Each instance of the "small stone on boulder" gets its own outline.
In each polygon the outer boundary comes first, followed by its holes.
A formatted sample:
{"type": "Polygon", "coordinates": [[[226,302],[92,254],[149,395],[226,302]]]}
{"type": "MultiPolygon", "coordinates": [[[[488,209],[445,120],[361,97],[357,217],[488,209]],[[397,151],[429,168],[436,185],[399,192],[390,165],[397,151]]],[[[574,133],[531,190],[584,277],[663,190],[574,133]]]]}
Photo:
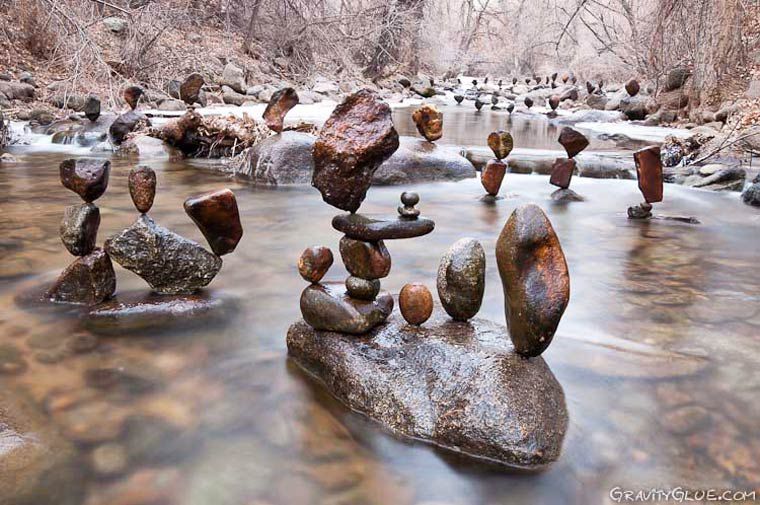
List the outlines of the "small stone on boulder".
{"type": "Polygon", "coordinates": [[[86,118],[93,122],[97,121],[100,116],[101,112],[101,101],[97,96],[93,95],[89,95],[86,100],[83,111],[86,118]]]}
{"type": "Polygon", "coordinates": [[[486,265],[485,254],[481,244],[477,240],[469,238],[463,238],[453,244],[443,256],[440,263],[437,275],[437,289],[443,308],[454,320],[465,321],[475,316],[480,309],[483,298],[485,286],[485,269],[486,265]]]}
{"type": "Polygon", "coordinates": [[[205,82],[205,81],[202,75],[196,72],[189,75],[182,83],[179,88],[179,98],[184,102],[189,105],[193,104],[200,101],[200,95],[201,89],[205,82]]]}
{"type": "Polygon", "coordinates": [[[625,85],[625,89],[629,96],[635,96],[639,93],[640,89],[640,85],[636,79],[630,79],[625,85]]]}
{"type": "Polygon", "coordinates": [[[151,209],[153,204],[156,190],[156,174],[152,168],[145,166],[140,166],[130,170],[128,177],[128,184],[129,190],[133,203],[139,212],[146,213],[151,209]]]}
{"type": "Polygon", "coordinates": [[[360,278],[352,275],[347,278],[345,285],[347,293],[353,298],[370,301],[375,299],[380,291],[381,285],[380,281],[376,279],[369,280],[360,278]]]}
{"type": "Polygon", "coordinates": [[[138,86],[130,86],[124,89],[123,96],[124,99],[132,110],[136,109],[137,106],[140,99],[144,94],[144,90],[138,86]]]}
{"type": "Polygon", "coordinates": [[[394,303],[392,296],[386,292],[380,292],[374,301],[361,300],[349,297],[341,283],[310,284],[302,293],[299,305],[304,319],[313,329],[356,335],[364,334],[385,321],[392,312],[394,303]]]}
{"type": "Polygon", "coordinates": [[[576,163],[574,159],[561,158],[557,158],[552,167],[550,182],[553,185],[566,190],[569,186],[574,172],[576,168],[576,163]]]}
{"type": "Polygon", "coordinates": [[[406,321],[410,324],[419,326],[429,319],[432,314],[434,306],[434,301],[430,290],[424,285],[420,283],[410,283],[403,286],[399,294],[399,307],[402,315],[406,321]]]}
{"type": "Polygon", "coordinates": [[[501,186],[508,166],[503,161],[496,159],[491,159],[486,164],[481,173],[481,182],[484,188],[489,195],[494,196],[498,195],[501,186]]]}
{"type": "Polygon", "coordinates": [[[189,198],[184,203],[184,210],[201,231],[215,254],[221,256],[234,251],[243,234],[237,203],[234,193],[226,188],[221,190],[213,191],[189,198]]]}

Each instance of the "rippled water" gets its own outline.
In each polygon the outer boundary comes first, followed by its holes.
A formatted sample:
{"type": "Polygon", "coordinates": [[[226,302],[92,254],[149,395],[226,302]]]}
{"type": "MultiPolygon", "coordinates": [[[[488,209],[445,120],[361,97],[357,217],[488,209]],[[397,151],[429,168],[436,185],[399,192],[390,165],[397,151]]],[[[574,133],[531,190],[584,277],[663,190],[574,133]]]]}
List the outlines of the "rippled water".
{"type": "MultiPolygon", "coordinates": [[[[487,291],[480,316],[503,322],[502,293],[493,253],[497,235],[514,207],[532,201],[546,210],[562,242],[571,272],[571,301],[554,341],[544,356],[566,393],[570,422],[561,459],[546,472],[526,475],[473,465],[421,444],[401,441],[335,402],[286,358],[285,331],[299,316],[298,297],[305,284],[296,272],[296,258],[305,247],[322,243],[336,251],[340,235],[329,226],[335,211],[310,187],[267,189],[249,187],[189,163],[154,163],[160,188],[151,214],[159,223],[204,244],[202,236],[182,210],[182,201],[191,194],[228,185],[237,195],[245,233],[235,253],[224,257],[224,267],[212,285],[214,295],[236,298],[238,315],[221,324],[201,326],[169,335],[152,332],[94,339],[79,323],[75,312],[18,307],[15,297],[45,276],[54,275],[72,261],[57,237],[63,207],[77,202],[77,196],[59,186],[56,166],[67,155],[20,148],[14,151],[20,163],[0,168],[0,395],[39,418],[40,440],[56,448],[60,463],[42,476],[51,503],[124,504],[148,503],[205,504],[400,504],[605,503],[611,488],[687,487],[752,489],[760,487],[760,418],[758,361],[760,350],[760,212],[741,204],[736,194],[717,194],[668,185],[656,213],[699,217],[701,226],[662,220],[631,222],[625,218],[626,207],[641,200],[635,181],[573,179],[573,188],[588,200],[567,205],[552,204],[547,177],[508,174],[501,192],[507,197],[489,205],[478,200],[484,191],[477,180],[371,189],[361,211],[394,214],[402,189],[420,192],[422,213],[438,222],[433,234],[414,240],[388,241],[394,267],[383,287],[397,293],[405,282],[420,281],[433,288],[439,258],[452,242],[466,235],[480,240],[487,251],[487,291]],[[115,475],[105,479],[91,471],[93,454],[127,452],[115,475]]],[[[102,218],[99,242],[136,219],[125,182],[130,163],[115,159],[108,192],[98,201],[102,218]]],[[[118,292],[148,289],[141,279],[117,266],[118,292]]],[[[337,261],[327,277],[345,279],[344,267],[337,261]]]]}

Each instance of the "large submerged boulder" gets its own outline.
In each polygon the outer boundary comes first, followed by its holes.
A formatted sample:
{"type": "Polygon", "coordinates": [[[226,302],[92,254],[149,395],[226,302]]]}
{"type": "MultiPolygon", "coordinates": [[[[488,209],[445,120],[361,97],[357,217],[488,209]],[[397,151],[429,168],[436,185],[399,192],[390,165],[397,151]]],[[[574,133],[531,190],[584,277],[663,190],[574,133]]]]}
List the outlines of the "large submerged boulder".
{"type": "Polygon", "coordinates": [[[306,183],[311,181],[314,165],[312,151],[316,137],[310,134],[293,131],[286,131],[262,140],[246,151],[241,162],[232,168],[232,172],[237,176],[250,179],[257,184],[272,185],[306,183]]]}
{"type": "Polygon", "coordinates": [[[395,317],[365,335],[357,336],[315,330],[303,321],[290,326],[287,338],[289,353],[302,366],[321,381],[330,392],[349,407],[367,416],[398,434],[420,440],[476,458],[522,468],[539,469],[556,460],[559,456],[568,421],[563,389],[541,357],[526,359],[514,351],[506,327],[476,318],[466,323],[453,322],[438,309],[422,327],[408,326],[401,318],[395,317]]]}
{"type": "Polygon", "coordinates": [[[475,168],[469,160],[461,155],[460,151],[454,147],[435,144],[418,138],[408,137],[400,137],[400,144],[398,150],[375,172],[372,183],[376,185],[389,185],[436,181],[455,181],[476,176],[475,168]]]}

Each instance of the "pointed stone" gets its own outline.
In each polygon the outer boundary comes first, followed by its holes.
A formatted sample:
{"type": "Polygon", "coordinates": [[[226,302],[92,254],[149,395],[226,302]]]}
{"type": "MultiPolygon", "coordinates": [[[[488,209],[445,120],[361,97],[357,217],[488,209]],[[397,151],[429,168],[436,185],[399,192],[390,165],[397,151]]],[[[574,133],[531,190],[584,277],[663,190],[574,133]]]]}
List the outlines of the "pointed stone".
{"type": "Polygon", "coordinates": [[[207,240],[213,252],[219,256],[228,254],[234,251],[243,234],[237,203],[234,193],[229,189],[213,191],[189,198],[184,203],[184,208],[189,217],[194,221],[207,240]]]}
{"type": "Polygon", "coordinates": [[[301,294],[300,305],[303,318],[315,330],[331,331],[356,335],[364,334],[385,321],[392,312],[394,304],[393,296],[386,292],[380,292],[373,302],[352,298],[348,295],[341,283],[310,284],[301,294]]]}
{"type": "Polygon", "coordinates": [[[189,105],[200,102],[200,91],[205,82],[205,81],[202,75],[198,73],[192,73],[181,83],[179,90],[179,98],[189,105]]]}
{"type": "Polygon", "coordinates": [[[110,258],[102,249],[96,249],[88,255],[79,258],[66,268],[46,294],[46,298],[53,302],[91,305],[95,305],[104,301],[113,296],[116,288],[116,278],[110,258]]]}
{"type": "Polygon", "coordinates": [[[288,112],[299,103],[299,98],[295,90],[290,87],[285,87],[275,92],[272,96],[262,116],[269,128],[277,133],[281,133],[283,129],[284,119],[288,112]]]}
{"type": "Polygon", "coordinates": [[[561,158],[557,158],[552,167],[550,182],[551,184],[560,188],[565,189],[569,187],[573,174],[576,168],[576,163],[574,159],[561,158]]]}
{"type": "Polygon", "coordinates": [[[78,194],[84,201],[90,203],[98,199],[106,191],[109,179],[111,163],[107,160],[99,159],[80,158],[78,159],[67,159],[60,163],[59,170],[60,178],[63,186],[78,194]]]}
{"type": "Polygon", "coordinates": [[[492,159],[487,162],[481,173],[481,182],[484,188],[489,195],[494,196],[498,195],[501,186],[507,169],[507,166],[503,161],[492,159]]]}
{"type": "Polygon", "coordinates": [[[655,203],[663,200],[663,169],[660,156],[660,146],[651,146],[640,150],[633,153],[636,168],[639,188],[647,203],[655,203]]]}
{"type": "Polygon", "coordinates": [[[538,206],[530,204],[515,209],[505,225],[496,243],[496,259],[504,290],[506,319],[512,341],[517,352],[526,356],[538,356],[549,346],[569,300],[570,292],[568,267],[559,240],[548,218],[538,206]]]}
{"type": "Polygon", "coordinates": [[[525,106],[529,109],[533,106],[534,102],[533,101],[530,97],[526,96],[524,100],[525,106]]]}
{"type": "Polygon", "coordinates": [[[561,131],[558,141],[565,149],[569,158],[572,158],[585,149],[589,144],[589,140],[584,135],[570,127],[564,127],[561,131]]]}
{"type": "Polygon", "coordinates": [[[95,248],[98,230],[100,222],[100,215],[98,207],[90,203],[76,205],[67,207],[64,212],[64,216],[60,226],[60,236],[63,243],[67,250],[74,256],[84,256],[92,253],[95,248]]]}
{"type": "Polygon", "coordinates": [[[341,257],[346,268],[351,275],[357,277],[368,280],[379,279],[386,277],[389,273],[391,268],[391,258],[389,253],[382,240],[375,242],[357,240],[344,236],[339,243],[341,257]]]}
{"type": "Polygon", "coordinates": [[[147,213],[152,207],[154,200],[156,189],[156,174],[150,167],[144,166],[140,166],[130,170],[128,177],[128,186],[133,203],[138,211],[142,213],[147,213]]]}
{"type": "Polygon", "coordinates": [[[498,130],[489,134],[487,141],[488,146],[493,152],[495,157],[500,160],[505,158],[510,154],[513,149],[514,143],[512,135],[508,132],[503,130],[498,130]]]}
{"type": "Polygon", "coordinates": [[[298,261],[298,267],[299,273],[304,280],[312,283],[316,283],[320,281],[331,267],[334,260],[332,251],[328,247],[322,246],[314,246],[303,251],[298,261]]]}
{"type": "Polygon", "coordinates": [[[443,133],[442,131],[443,125],[443,114],[431,105],[422,105],[413,112],[412,117],[419,133],[427,140],[432,142],[441,138],[443,133]]]}
{"type": "Polygon", "coordinates": [[[464,99],[464,96],[462,95],[456,94],[458,95],[454,95],[454,100],[456,101],[457,105],[461,104],[464,99]]]}
{"type": "Polygon", "coordinates": [[[589,81],[586,81],[586,85],[587,91],[588,94],[592,94],[594,92],[595,88],[589,81]]]}
{"type": "Polygon", "coordinates": [[[470,238],[463,238],[452,245],[442,258],[437,273],[437,290],[443,308],[454,320],[465,321],[475,316],[481,307],[485,286],[485,269],[486,265],[485,254],[481,244],[477,240],[470,238]]]}

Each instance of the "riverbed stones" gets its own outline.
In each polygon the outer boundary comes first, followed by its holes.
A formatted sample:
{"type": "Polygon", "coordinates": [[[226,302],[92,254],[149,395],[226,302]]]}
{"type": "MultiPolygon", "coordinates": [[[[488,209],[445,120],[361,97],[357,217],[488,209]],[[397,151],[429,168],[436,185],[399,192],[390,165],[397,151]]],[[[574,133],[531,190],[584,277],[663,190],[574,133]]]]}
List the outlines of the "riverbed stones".
{"type": "Polygon", "coordinates": [[[647,203],[655,203],[663,200],[663,172],[659,146],[650,146],[633,153],[637,174],[639,188],[647,203]]]}
{"type": "Polygon", "coordinates": [[[463,238],[453,244],[443,256],[439,265],[437,276],[437,287],[439,298],[444,309],[455,321],[465,321],[475,316],[480,309],[482,303],[485,287],[485,253],[482,246],[477,240],[470,238],[463,238]]]}
{"type": "Polygon", "coordinates": [[[301,293],[300,306],[303,318],[313,329],[358,335],[363,334],[385,321],[391,313],[394,303],[392,295],[386,292],[380,292],[374,300],[362,300],[349,296],[342,283],[323,283],[310,285],[301,293]]]}
{"type": "Polygon", "coordinates": [[[507,157],[513,149],[514,143],[511,133],[503,130],[498,130],[489,134],[487,141],[489,147],[492,151],[497,159],[501,160],[507,157]]]}
{"type": "Polygon", "coordinates": [[[105,249],[112,258],[122,266],[143,278],[156,292],[164,294],[190,294],[209,284],[221,268],[223,260],[198,244],[156,224],[148,215],[142,214],[131,226],[108,239],[105,244],[105,249]]]}
{"type": "Polygon", "coordinates": [[[412,118],[416,126],[419,133],[427,140],[431,142],[440,139],[443,134],[443,114],[437,108],[432,105],[425,104],[415,110],[412,114],[412,118]]]}
{"type": "Polygon", "coordinates": [[[114,294],[116,287],[116,279],[111,260],[104,250],[98,248],[85,256],[81,256],[64,270],[45,294],[45,298],[53,302],[89,305],[95,305],[108,299],[114,294]]]}
{"type": "Polygon", "coordinates": [[[529,204],[518,208],[511,215],[498,238],[496,246],[496,259],[504,291],[506,319],[510,337],[518,353],[531,357],[540,355],[550,344],[562,316],[569,301],[570,291],[568,267],[558,238],[548,218],[538,206],[529,204]]]}
{"type": "Polygon", "coordinates": [[[342,214],[334,217],[332,223],[333,228],[343,233],[350,238],[361,241],[374,242],[384,240],[413,238],[425,235],[433,231],[435,224],[432,220],[420,217],[416,219],[372,217],[359,214],[342,214]]]}
{"type": "Polygon", "coordinates": [[[123,97],[124,99],[132,110],[136,109],[137,106],[140,99],[144,94],[144,90],[138,86],[130,86],[125,88],[123,92],[123,97]]]}
{"type": "Polygon", "coordinates": [[[341,257],[346,268],[351,275],[368,280],[384,278],[389,274],[391,266],[391,258],[389,253],[382,240],[376,241],[377,242],[357,240],[344,235],[339,244],[341,257]]]}
{"type": "Polygon", "coordinates": [[[561,158],[557,158],[553,164],[549,183],[562,189],[568,189],[574,172],[576,168],[576,163],[574,159],[561,158]]]}
{"type": "Polygon", "coordinates": [[[284,119],[288,112],[299,103],[299,98],[294,88],[289,87],[278,89],[272,96],[263,114],[263,118],[268,127],[276,133],[281,133],[283,129],[284,119]]]}
{"type": "Polygon", "coordinates": [[[320,281],[331,267],[334,261],[333,253],[327,246],[314,246],[304,250],[298,260],[298,271],[302,278],[308,282],[312,283],[316,283],[320,281]]]}
{"type": "Polygon", "coordinates": [[[379,166],[395,152],[399,145],[399,138],[393,124],[390,108],[387,103],[381,101],[377,94],[367,89],[362,89],[348,97],[336,107],[324,124],[313,149],[314,167],[312,185],[320,191],[325,202],[340,209],[355,212],[360,206],[371,184],[373,174],[379,166]]]}
{"type": "Polygon", "coordinates": [[[139,212],[145,214],[151,209],[154,201],[156,189],[156,176],[155,172],[152,168],[145,166],[139,166],[131,169],[128,176],[128,184],[130,195],[134,205],[139,212]]]}
{"type": "Polygon", "coordinates": [[[236,198],[233,192],[229,188],[212,191],[188,198],[184,203],[184,210],[201,231],[215,254],[221,256],[233,252],[242,237],[243,233],[236,198]]]}
{"type": "Polygon", "coordinates": [[[204,78],[200,73],[195,72],[187,76],[180,86],[179,91],[179,98],[188,105],[191,105],[197,102],[200,102],[200,95],[201,89],[205,82],[204,78]]]}
{"type": "Polygon", "coordinates": [[[61,162],[59,169],[60,179],[64,187],[76,193],[86,202],[90,203],[96,200],[106,191],[110,173],[111,164],[109,160],[86,158],[79,158],[77,159],[68,159],[61,162]]]}
{"type": "Polygon", "coordinates": [[[349,296],[357,299],[370,301],[375,299],[380,291],[381,285],[379,279],[364,279],[353,275],[348,277],[345,283],[346,290],[349,296]]]}
{"type": "Polygon", "coordinates": [[[629,96],[636,96],[640,90],[640,86],[639,82],[635,79],[630,79],[625,85],[625,89],[629,96]]]}
{"type": "Polygon", "coordinates": [[[454,451],[458,454],[513,466],[535,469],[545,467],[559,457],[568,422],[567,410],[563,390],[542,358],[527,360],[518,355],[505,335],[506,328],[490,321],[475,319],[466,324],[451,321],[438,311],[423,327],[408,326],[396,316],[366,335],[354,336],[316,330],[301,322],[292,325],[288,331],[287,342],[289,354],[302,366],[321,381],[327,390],[352,409],[362,413],[392,432],[454,451]]]}
{"type": "Polygon", "coordinates": [[[491,159],[486,164],[481,173],[481,182],[488,195],[493,196],[497,196],[506,173],[507,165],[503,161],[496,159],[491,159]]]}
{"type": "Polygon", "coordinates": [[[428,320],[432,314],[434,306],[434,301],[430,290],[424,285],[420,283],[410,283],[403,286],[398,296],[400,311],[404,319],[410,324],[419,326],[428,320]]]}
{"type": "Polygon", "coordinates": [[[560,188],[555,191],[550,195],[551,199],[555,202],[561,203],[574,202],[580,202],[585,200],[585,198],[571,189],[569,188],[560,188]]]}
{"type": "Polygon", "coordinates": [[[97,96],[93,95],[89,95],[86,100],[84,106],[83,111],[86,118],[94,123],[100,117],[101,111],[101,101],[97,96]]]}
{"type": "Polygon", "coordinates": [[[64,216],[60,226],[60,236],[63,243],[67,250],[74,256],[85,256],[91,253],[95,249],[97,234],[100,223],[100,213],[98,207],[91,203],[86,203],[67,207],[64,212],[64,216]]]}
{"type": "Polygon", "coordinates": [[[589,145],[589,141],[585,135],[570,127],[564,127],[561,131],[558,141],[565,149],[569,158],[572,158],[582,151],[589,145]]]}

